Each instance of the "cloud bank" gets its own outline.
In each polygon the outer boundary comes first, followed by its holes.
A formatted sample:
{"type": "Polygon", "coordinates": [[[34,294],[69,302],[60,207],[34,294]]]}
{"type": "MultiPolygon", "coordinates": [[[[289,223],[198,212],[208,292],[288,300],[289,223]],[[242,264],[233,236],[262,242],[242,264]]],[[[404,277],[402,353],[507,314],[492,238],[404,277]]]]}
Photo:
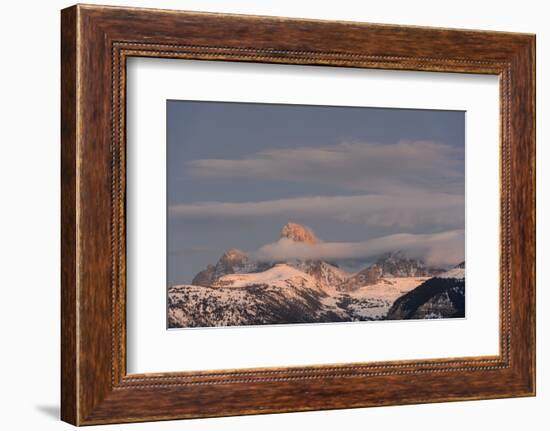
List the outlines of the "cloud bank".
{"type": "Polygon", "coordinates": [[[340,194],[335,196],[306,196],[239,202],[210,201],[179,203],[169,206],[169,217],[212,223],[249,220],[273,217],[287,220],[330,221],[341,223],[351,223],[372,228],[393,228],[395,234],[361,242],[323,242],[314,245],[294,242],[284,238],[260,248],[252,254],[258,260],[316,259],[332,261],[351,259],[368,259],[384,253],[399,250],[413,257],[421,258],[430,265],[454,265],[464,259],[464,227],[465,209],[464,186],[464,150],[449,145],[424,141],[402,141],[395,144],[383,144],[348,142],[335,145],[265,150],[237,159],[204,159],[191,161],[186,166],[186,173],[195,177],[221,180],[244,179],[252,181],[297,182],[330,186],[332,190],[341,189],[340,194]],[[414,227],[425,233],[448,228],[445,232],[418,234],[402,233],[414,227]]]}
{"type": "Polygon", "coordinates": [[[333,145],[265,150],[239,159],[203,159],[191,161],[186,165],[189,174],[197,177],[208,178],[234,178],[300,182],[333,185],[348,190],[374,192],[401,191],[414,188],[451,193],[462,193],[464,186],[464,151],[450,145],[426,141],[402,141],[395,144],[360,143],[356,142],[333,145]]]}
{"type": "Polygon", "coordinates": [[[311,244],[295,242],[286,238],[282,238],[276,242],[264,246],[251,254],[258,261],[272,261],[298,259],[303,260],[309,259],[334,261],[346,259],[354,259],[375,257],[383,253],[399,250],[411,257],[421,258],[429,265],[447,266],[454,265],[464,260],[464,230],[453,230],[449,231],[431,234],[396,234],[373,239],[362,242],[323,242],[316,244],[311,244]]]}
{"type": "Polygon", "coordinates": [[[464,226],[464,195],[421,191],[415,190],[405,194],[374,194],[343,196],[310,196],[294,198],[247,202],[201,202],[176,204],[169,207],[169,216],[190,220],[221,219],[226,220],[230,218],[242,220],[246,218],[280,216],[287,219],[328,220],[374,226],[393,227],[409,227],[421,225],[428,226],[432,225],[456,227],[464,226]]]}

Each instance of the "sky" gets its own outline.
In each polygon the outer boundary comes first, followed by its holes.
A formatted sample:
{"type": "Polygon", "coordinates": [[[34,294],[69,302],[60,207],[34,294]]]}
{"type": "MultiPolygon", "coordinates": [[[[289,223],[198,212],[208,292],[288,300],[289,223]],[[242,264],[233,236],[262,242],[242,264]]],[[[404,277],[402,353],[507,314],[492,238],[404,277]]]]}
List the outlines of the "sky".
{"type": "Polygon", "coordinates": [[[195,275],[209,264],[215,264],[224,251],[235,247],[260,260],[287,258],[318,258],[359,267],[377,254],[400,249],[435,265],[452,265],[464,259],[464,173],[465,116],[463,111],[424,110],[188,101],[168,100],[167,105],[167,205],[168,285],[189,283],[195,275]],[[281,228],[289,221],[308,226],[322,242],[316,247],[279,242],[281,228]]]}

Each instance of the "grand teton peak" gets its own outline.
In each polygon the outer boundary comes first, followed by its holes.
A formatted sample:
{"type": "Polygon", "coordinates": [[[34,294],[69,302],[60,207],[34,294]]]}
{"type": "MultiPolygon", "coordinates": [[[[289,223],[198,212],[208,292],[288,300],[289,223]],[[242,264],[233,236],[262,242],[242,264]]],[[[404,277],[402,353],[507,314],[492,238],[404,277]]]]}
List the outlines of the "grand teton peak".
{"type": "Polygon", "coordinates": [[[315,244],[319,243],[319,241],[311,230],[311,229],[297,223],[289,222],[282,227],[281,234],[281,238],[286,238],[296,242],[303,242],[309,244],[315,244]]]}

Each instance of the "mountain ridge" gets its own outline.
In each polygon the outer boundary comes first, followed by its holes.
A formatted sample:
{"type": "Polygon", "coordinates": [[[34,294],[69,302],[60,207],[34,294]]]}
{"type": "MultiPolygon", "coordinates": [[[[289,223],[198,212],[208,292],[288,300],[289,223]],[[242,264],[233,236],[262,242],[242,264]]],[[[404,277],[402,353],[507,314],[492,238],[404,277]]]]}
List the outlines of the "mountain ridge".
{"type": "MultiPolygon", "coordinates": [[[[311,259],[294,259],[268,262],[258,261],[244,251],[234,248],[223,253],[216,263],[197,273],[190,284],[173,285],[168,288],[168,326],[172,328],[292,323],[310,323],[350,321],[411,319],[463,317],[465,297],[465,266],[463,262],[447,270],[427,265],[422,259],[415,258],[399,250],[383,253],[357,272],[348,272],[340,268],[337,263],[311,259]]],[[[313,245],[321,242],[310,229],[295,223],[288,223],[281,229],[281,239],[313,245]]]]}
{"type": "MultiPolygon", "coordinates": [[[[397,251],[384,253],[377,258],[375,262],[354,273],[350,273],[341,269],[337,265],[321,260],[303,260],[295,259],[284,261],[261,262],[252,260],[244,251],[234,248],[228,250],[223,254],[215,265],[209,265],[203,270],[196,274],[191,283],[193,285],[215,287],[218,280],[225,275],[254,273],[265,271],[277,264],[286,263],[290,266],[296,267],[313,276],[327,288],[332,287],[342,291],[352,291],[366,285],[371,285],[386,277],[423,277],[432,276],[445,271],[441,268],[427,266],[421,259],[409,257],[402,251],[397,251]]],[[[296,242],[313,245],[321,242],[310,229],[295,222],[288,222],[281,229],[280,237],[296,242]]]]}
{"type": "Polygon", "coordinates": [[[444,273],[438,275],[427,280],[411,291],[396,300],[388,312],[387,318],[391,320],[410,319],[443,318],[454,318],[465,317],[465,264],[462,262],[444,273]]]}

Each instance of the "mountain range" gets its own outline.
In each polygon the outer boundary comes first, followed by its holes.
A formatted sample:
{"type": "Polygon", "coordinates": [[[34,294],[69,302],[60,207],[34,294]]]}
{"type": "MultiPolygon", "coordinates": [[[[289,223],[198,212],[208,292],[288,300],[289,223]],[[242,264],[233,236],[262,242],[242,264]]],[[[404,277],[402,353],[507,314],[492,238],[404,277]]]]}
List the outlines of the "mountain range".
{"type": "MultiPolygon", "coordinates": [[[[173,285],[168,288],[168,327],[173,328],[297,323],[342,322],[346,321],[415,319],[464,317],[464,262],[450,269],[428,266],[420,259],[409,256],[399,250],[383,254],[359,271],[351,273],[339,267],[337,263],[320,260],[306,260],[260,261],[237,249],[230,249],[224,253],[214,265],[209,265],[195,276],[190,284],[173,285]]],[[[293,242],[314,245],[321,242],[308,227],[288,222],[281,230],[280,239],[293,242]]]]}

